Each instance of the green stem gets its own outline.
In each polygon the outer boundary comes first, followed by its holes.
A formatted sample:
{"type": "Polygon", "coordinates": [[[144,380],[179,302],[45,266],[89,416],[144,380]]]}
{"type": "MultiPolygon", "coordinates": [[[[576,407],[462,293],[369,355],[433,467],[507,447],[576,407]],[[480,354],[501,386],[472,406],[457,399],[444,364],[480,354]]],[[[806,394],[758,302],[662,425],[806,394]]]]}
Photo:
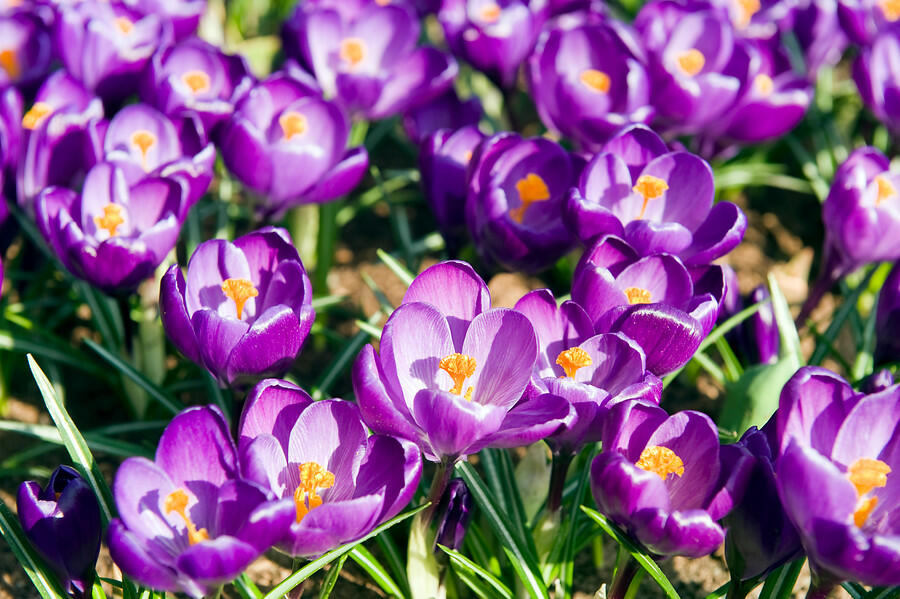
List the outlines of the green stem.
{"type": "Polygon", "coordinates": [[[319,205],[319,220],[318,241],[316,249],[316,267],[314,273],[313,288],[316,295],[328,295],[327,276],[332,266],[338,231],[336,217],[341,204],[340,199],[319,205]]]}
{"type": "Polygon", "coordinates": [[[571,452],[564,452],[554,451],[552,458],[551,472],[547,502],[547,511],[552,514],[558,511],[562,504],[562,499],[566,477],[573,456],[571,452]]]}
{"type": "Polygon", "coordinates": [[[634,596],[640,581],[641,577],[637,576],[641,569],[637,561],[625,550],[620,546],[617,566],[612,583],[607,593],[607,599],[627,599],[634,596]]]}

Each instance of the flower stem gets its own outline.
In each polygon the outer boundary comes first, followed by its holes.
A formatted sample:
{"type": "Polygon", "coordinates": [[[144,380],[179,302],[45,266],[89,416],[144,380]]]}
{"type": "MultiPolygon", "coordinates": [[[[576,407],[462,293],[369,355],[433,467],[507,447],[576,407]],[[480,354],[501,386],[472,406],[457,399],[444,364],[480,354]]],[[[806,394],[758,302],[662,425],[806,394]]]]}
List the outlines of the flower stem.
{"type": "Polygon", "coordinates": [[[568,469],[573,457],[571,452],[554,451],[552,458],[551,473],[547,501],[547,511],[552,514],[558,511],[562,504],[562,499],[565,482],[568,469]]]}
{"type": "Polygon", "coordinates": [[[607,599],[628,599],[635,596],[639,584],[642,577],[637,575],[642,571],[637,561],[621,547],[619,547],[619,555],[617,561],[617,565],[613,580],[607,594],[607,599]]]}
{"type": "Polygon", "coordinates": [[[438,464],[427,499],[430,504],[422,513],[421,524],[426,527],[430,525],[441,499],[453,473],[455,461],[451,461],[444,459],[438,464]]]}

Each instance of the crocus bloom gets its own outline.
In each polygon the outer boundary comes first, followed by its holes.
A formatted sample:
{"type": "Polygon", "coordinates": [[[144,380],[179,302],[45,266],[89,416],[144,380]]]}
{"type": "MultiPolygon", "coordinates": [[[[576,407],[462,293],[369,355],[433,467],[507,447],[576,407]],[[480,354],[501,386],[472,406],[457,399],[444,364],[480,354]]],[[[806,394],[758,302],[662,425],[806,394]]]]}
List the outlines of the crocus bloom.
{"type": "Polygon", "coordinates": [[[900,387],[894,385],[882,391],[867,395],[855,392],[845,380],[823,368],[803,367],[788,381],[782,392],[776,418],[778,440],[781,453],[776,468],[778,492],[786,513],[796,527],[809,559],[814,579],[852,580],[871,585],[900,585],[900,533],[896,522],[898,473],[900,469],[897,429],[900,422],[900,387]]]}
{"type": "Polygon", "coordinates": [[[178,265],[173,265],[161,280],[160,297],[161,319],[168,336],[179,351],[195,362],[202,365],[223,384],[231,385],[254,380],[270,374],[282,374],[290,368],[308,334],[315,316],[311,303],[312,295],[311,284],[299,256],[286,231],[272,227],[266,227],[230,242],[223,240],[210,240],[199,245],[190,259],[186,278],[178,265]]]}
{"type": "Polygon", "coordinates": [[[9,86],[27,87],[38,82],[48,73],[53,56],[51,35],[42,20],[28,11],[22,10],[0,15],[0,89],[9,86]]]}
{"type": "Polygon", "coordinates": [[[596,332],[621,332],[638,343],[646,356],[646,369],[656,375],[662,376],[678,368],[687,362],[715,323],[724,287],[721,267],[709,267],[706,280],[699,279],[696,286],[690,272],[677,257],[667,254],[657,254],[641,257],[619,237],[607,236],[599,239],[583,256],[573,277],[572,298],[584,308],[594,323],[596,332]],[[718,278],[719,285],[712,284],[718,278]]]}
{"type": "Polygon", "coordinates": [[[290,525],[291,514],[278,509],[265,489],[240,478],[238,454],[224,417],[216,406],[189,408],[175,417],[164,430],[153,461],[140,457],[126,458],[116,473],[113,490],[120,518],[111,520],[108,541],[112,558],[125,574],[142,584],[158,590],[182,592],[199,599],[221,584],[232,580],[279,538],[290,525]]]}
{"type": "Polygon", "coordinates": [[[806,58],[805,72],[813,82],[820,68],[837,65],[847,45],[847,38],[842,29],[838,17],[838,3],[834,0],[798,0],[794,8],[792,31],[795,35],[806,58]]]}
{"type": "MultiPolygon", "coordinates": [[[[0,181],[6,176],[14,177],[21,150],[22,140],[22,126],[23,102],[22,97],[16,88],[10,87],[0,92],[0,181]]],[[[4,187],[0,183],[0,193],[4,187]]]]}
{"type": "Polygon", "coordinates": [[[111,101],[119,101],[136,91],[139,76],[155,50],[168,42],[171,37],[171,26],[154,13],[143,16],[122,4],[91,1],[63,6],[58,15],[55,32],[56,47],[68,72],[100,96],[111,101]]]}
{"type": "Polygon", "coordinates": [[[171,179],[148,177],[129,185],[123,170],[110,163],[100,163],[88,172],[81,194],[64,187],[51,187],[43,190],[35,202],[35,212],[38,226],[57,256],[72,273],[111,294],[130,293],[145,279],[152,276],[156,268],[174,247],[182,224],[179,218],[184,191],[180,183],[171,179]]]}
{"type": "Polygon", "coordinates": [[[897,333],[900,329],[900,263],[896,263],[882,286],[879,296],[876,317],[876,339],[875,360],[877,364],[894,361],[900,361],[900,337],[897,333]]]}
{"type": "Polygon", "coordinates": [[[517,311],[501,308],[490,309],[490,296],[486,285],[467,263],[453,261],[436,264],[419,275],[408,289],[401,306],[389,318],[382,332],[379,355],[370,344],[363,348],[353,367],[353,386],[366,424],[373,430],[416,441],[429,460],[449,463],[488,446],[509,447],[531,443],[555,431],[569,414],[568,402],[548,394],[522,401],[537,354],[536,336],[527,318],[517,311]]]}
{"type": "Polygon", "coordinates": [[[455,55],[463,58],[477,69],[485,72],[506,88],[514,85],[519,66],[526,59],[533,48],[544,19],[543,12],[532,8],[529,4],[542,4],[525,0],[444,0],[438,13],[448,44],[455,55]]]}
{"type": "Polygon", "coordinates": [[[863,46],[869,46],[880,31],[889,28],[900,19],[900,6],[892,0],[838,0],[837,10],[840,23],[843,30],[853,43],[863,46]]]}
{"type": "Polygon", "coordinates": [[[156,14],[172,24],[173,32],[176,40],[182,40],[192,35],[196,30],[200,20],[207,6],[207,0],[125,0],[125,3],[142,15],[156,14]]]}
{"type": "Polygon", "coordinates": [[[27,537],[56,574],[66,592],[77,598],[90,597],[94,578],[94,569],[99,552],[101,539],[101,521],[98,501],[90,487],[77,471],[67,466],[59,466],[52,474],[45,489],[33,481],[23,482],[19,488],[17,499],[18,516],[27,537]]]}
{"type": "Polygon", "coordinates": [[[900,75],[900,66],[897,62],[896,58],[900,52],[900,26],[889,29],[879,34],[870,46],[863,48],[853,65],[853,76],[863,101],[876,117],[894,132],[900,131],[900,84],[897,79],[900,75]]]}
{"type": "Polygon", "coordinates": [[[551,265],[572,247],[573,239],[561,217],[566,192],[574,184],[578,166],[577,159],[556,143],[544,138],[524,139],[514,133],[500,133],[485,140],[475,152],[468,173],[469,192],[466,202],[466,222],[476,247],[482,256],[512,270],[539,271],[551,265]]]}
{"type": "Polygon", "coordinates": [[[427,103],[416,107],[408,111],[404,116],[403,123],[405,131],[412,141],[417,144],[423,143],[431,134],[440,129],[447,129],[454,131],[461,128],[478,125],[482,115],[482,106],[477,96],[473,96],[465,100],[461,100],[452,88],[447,92],[427,103]]]}
{"type": "Polygon", "coordinates": [[[264,195],[261,199],[267,212],[276,215],[297,204],[326,202],[347,193],[359,182],[368,165],[368,155],[363,147],[347,149],[349,122],[338,106],[321,98],[312,81],[299,79],[298,68],[274,74],[251,89],[238,104],[233,115],[222,131],[220,146],[225,164],[244,184],[264,195]]]}
{"type": "Polygon", "coordinates": [[[579,142],[582,147],[595,150],[623,127],[635,123],[648,123],[655,113],[650,103],[650,82],[644,64],[646,60],[632,31],[624,24],[610,20],[567,26],[564,22],[544,30],[528,63],[529,85],[542,121],[549,127],[579,142]]]}
{"type": "Polygon", "coordinates": [[[327,96],[332,97],[350,114],[366,119],[380,119],[425,103],[448,89],[457,72],[457,65],[449,56],[433,47],[417,47],[421,24],[414,12],[407,7],[370,2],[358,10],[342,10],[332,6],[301,3],[291,18],[285,24],[286,52],[309,66],[327,96]],[[300,55],[292,55],[292,47],[298,47],[300,55]]]}
{"type": "Polygon", "coordinates": [[[242,470],[246,478],[270,490],[278,500],[276,510],[287,515],[289,530],[276,542],[278,547],[290,555],[310,558],[362,537],[384,521],[394,516],[412,499],[420,478],[422,466],[420,454],[414,443],[379,434],[369,436],[355,404],[337,399],[314,402],[302,389],[284,381],[269,379],[260,382],[249,395],[239,429],[239,447],[242,470]]]}
{"type": "Polygon", "coordinates": [[[621,236],[641,255],[662,252],[678,255],[690,266],[706,264],[730,251],[741,241],[747,224],[746,217],[737,206],[727,201],[713,205],[714,185],[712,170],[704,159],[685,151],[670,152],[661,138],[646,126],[636,125],[624,130],[606,144],[582,171],[578,187],[572,189],[567,199],[565,209],[566,221],[583,242],[588,243],[602,235],[609,234],[621,236]]]}
{"type": "Polygon", "coordinates": [[[603,452],[594,459],[591,468],[591,488],[599,510],[621,526],[651,553],[660,556],[678,555],[699,557],[713,552],[724,540],[724,531],[716,522],[731,510],[735,496],[740,494],[746,484],[749,459],[735,460],[730,469],[722,469],[717,428],[707,415],[692,411],[683,411],[670,416],[662,408],[642,402],[632,401],[618,404],[612,408],[603,429],[603,452]]]}
{"type": "Polygon", "coordinates": [[[474,500],[468,488],[463,480],[459,478],[453,478],[449,482],[436,511],[437,528],[435,536],[435,543],[456,550],[460,550],[463,544],[471,514],[474,500]]]}
{"type": "Polygon", "coordinates": [[[212,133],[215,127],[232,114],[236,102],[254,83],[245,59],[239,55],[228,55],[207,42],[194,37],[175,45],[161,49],[153,55],[141,86],[141,96],[147,102],[155,106],[171,118],[183,118],[196,114],[200,119],[207,134],[212,133]]]}

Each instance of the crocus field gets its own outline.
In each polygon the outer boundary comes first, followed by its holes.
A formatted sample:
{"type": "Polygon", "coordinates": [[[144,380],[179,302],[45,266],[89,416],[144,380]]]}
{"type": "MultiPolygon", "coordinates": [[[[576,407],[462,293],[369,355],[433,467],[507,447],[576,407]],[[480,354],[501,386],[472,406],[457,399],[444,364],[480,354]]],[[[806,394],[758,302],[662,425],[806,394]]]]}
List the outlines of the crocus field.
{"type": "Polygon", "coordinates": [[[344,598],[453,599],[789,599],[900,599],[900,275],[900,116],[900,0],[0,0],[0,534],[0,599],[344,598]]]}

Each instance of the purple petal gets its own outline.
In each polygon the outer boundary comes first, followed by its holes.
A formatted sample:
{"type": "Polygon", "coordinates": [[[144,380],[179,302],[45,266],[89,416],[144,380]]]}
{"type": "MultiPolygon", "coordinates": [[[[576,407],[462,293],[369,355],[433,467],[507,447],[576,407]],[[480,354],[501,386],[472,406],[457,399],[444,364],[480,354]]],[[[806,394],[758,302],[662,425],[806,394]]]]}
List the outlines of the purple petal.
{"type": "Polygon", "coordinates": [[[466,383],[474,388],[473,401],[507,408],[515,403],[521,397],[528,382],[537,356],[537,346],[533,329],[526,316],[511,309],[496,308],[475,316],[466,334],[461,353],[475,358],[477,366],[474,374],[466,383]]]}
{"type": "Polygon", "coordinates": [[[354,363],[352,375],[353,386],[364,422],[375,432],[393,435],[411,440],[417,440],[416,432],[410,423],[411,417],[408,406],[401,400],[395,404],[385,388],[384,377],[378,364],[374,349],[371,345],[366,345],[361,351],[354,363]]]}
{"type": "Polygon", "coordinates": [[[264,433],[273,435],[287,452],[289,434],[294,422],[302,411],[313,402],[304,390],[289,382],[277,379],[265,379],[254,386],[247,398],[240,419],[239,428],[239,439],[241,444],[264,433]]]}

